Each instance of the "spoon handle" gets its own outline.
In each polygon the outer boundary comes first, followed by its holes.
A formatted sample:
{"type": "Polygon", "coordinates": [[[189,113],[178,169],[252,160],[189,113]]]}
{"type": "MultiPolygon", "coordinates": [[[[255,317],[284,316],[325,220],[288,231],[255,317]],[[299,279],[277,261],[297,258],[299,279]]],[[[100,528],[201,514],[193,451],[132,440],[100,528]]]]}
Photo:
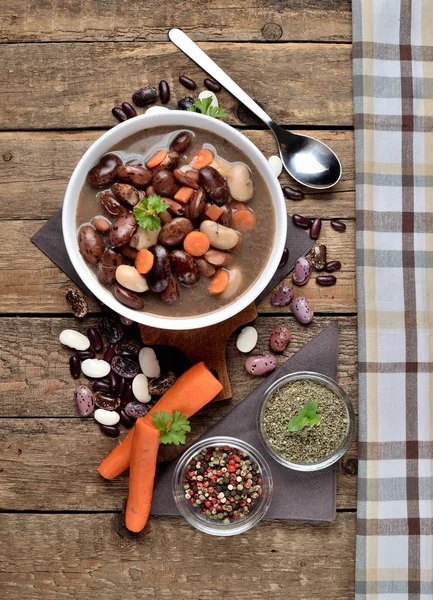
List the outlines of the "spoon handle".
{"type": "Polygon", "coordinates": [[[242,89],[238,84],[234,81],[202,50],[180,29],[175,28],[170,30],[168,34],[171,41],[190,58],[224,87],[228,91],[247,107],[269,127],[274,125],[272,120],[268,114],[247,94],[242,89]]]}

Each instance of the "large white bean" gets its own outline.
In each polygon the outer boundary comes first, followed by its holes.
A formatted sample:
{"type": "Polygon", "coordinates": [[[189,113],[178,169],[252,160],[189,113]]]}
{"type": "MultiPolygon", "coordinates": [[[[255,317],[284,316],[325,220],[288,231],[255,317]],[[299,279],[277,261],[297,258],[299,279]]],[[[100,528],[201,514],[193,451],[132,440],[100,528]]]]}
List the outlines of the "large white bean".
{"type": "Polygon", "coordinates": [[[244,353],[248,353],[253,350],[257,343],[258,337],[258,333],[256,329],[251,326],[247,326],[241,331],[237,338],[236,345],[239,351],[244,353]]]}
{"type": "Polygon", "coordinates": [[[90,346],[90,341],[86,336],[75,330],[67,329],[61,332],[59,336],[59,340],[62,344],[67,346],[73,349],[81,351],[87,350],[90,346]]]}
{"type": "Polygon", "coordinates": [[[158,237],[161,227],[154,231],[146,230],[139,226],[129,242],[130,246],[138,250],[147,249],[151,246],[157,243],[158,237]]]}
{"type": "Polygon", "coordinates": [[[198,98],[201,100],[208,98],[212,98],[212,100],[210,106],[214,107],[218,107],[219,105],[218,100],[214,92],[213,92],[209,90],[205,90],[201,92],[200,91],[198,98]]]}
{"type": "Polygon", "coordinates": [[[239,235],[235,230],[224,226],[211,220],[204,220],[200,226],[200,231],[206,235],[209,239],[212,247],[221,250],[229,250],[235,247],[239,241],[239,235]]]}
{"type": "Polygon", "coordinates": [[[220,157],[215,155],[214,159],[210,165],[212,167],[220,173],[223,177],[227,178],[228,175],[231,168],[230,163],[229,163],[220,157]]]}
{"type": "Polygon", "coordinates": [[[116,425],[120,420],[120,416],[117,412],[113,411],[108,411],[104,409],[95,409],[94,416],[95,420],[99,423],[106,426],[112,426],[116,425]]]}
{"type": "Polygon", "coordinates": [[[231,197],[235,200],[242,202],[247,202],[252,198],[253,192],[253,185],[249,169],[244,164],[238,164],[231,167],[227,175],[227,182],[231,197]]]}
{"type": "Polygon", "coordinates": [[[106,361],[94,358],[95,359],[87,359],[83,361],[81,365],[81,369],[84,375],[90,378],[95,378],[95,379],[104,377],[108,375],[111,369],[110,364],[106,361]]]}
{"type": "Polygon", "coordinates": [[[159,362],[153,349],[149,347],[145,347],[140,350],[138,358],[141,370],[143,374],[150,378],[159,377],[160,373],[160,367],[159,362]]]}
{"type": "Polygon", "coordinates": [[[237,268],[233,268],[228,270],[229,276],[229,282],[227,288],[220,294],[220,298],[228,299],[234,296],[238,291],[241,285],[243,278],[241,271],[237,268]]]}
{"type": "Polygon", "coordinates": [[[116,279],[118,283],[129,290],[133,291],[137,293],[141,293],[145,292],[149,289],[146,278],[138,272],[136,268],[128,265],[119,265],[116,270],[116,279]]]}
{"type": "Polygon", "coordinates": [[[143,403],[147,403],[151,400],[151,396],[148,390],[148,379],[145,375],[140,373],[133,379],[132,386],[132,390],[135,397],[139,402],[143,403]]]}

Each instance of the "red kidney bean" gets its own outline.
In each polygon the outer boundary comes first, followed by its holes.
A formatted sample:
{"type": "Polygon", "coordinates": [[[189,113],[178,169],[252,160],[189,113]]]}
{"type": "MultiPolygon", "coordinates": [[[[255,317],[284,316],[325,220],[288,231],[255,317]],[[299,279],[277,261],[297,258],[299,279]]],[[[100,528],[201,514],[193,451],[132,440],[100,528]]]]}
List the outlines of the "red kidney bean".
{"type": "Polygon", "coordinates": [[[123,377],[119,377],[119,381],[118,396],[121,397],[123,393],[125,384],[125,380],[123,377]]]}
{"type": "Polygon", "coordinates": [[[108,376],[108,380],[110,391],[112,394],[116,394],[119,388],[120,384],[120,376],[119,376],[113,371],[111,371],[108,376]]]}
{"type": "Polygon", "coordinates": [[[127,404],[131,401],[133,397],[132,388],[132,382],[130,381],[124,381],[124,386],[121,397],[122,405],[126,405],[127,404]]]}
{"type": "Polygon", "coordinates": [[[346,224],[340,221],[336,220],[331,220],[331,222],[330,223],[334,230],[341,232],[344,232],[346,229],[346,224]]]}
{"type": "Polygon", "coordinates": [[[310,234],[310,238],[314,240],[318,239],[321,229],[321,225],[322,223],[320,218],[314,218],[312,225],[311,223],[310,234]]]}
{"type": "Polygon", "coordinates": [[[119,436],[120,432],[119,428],[116,426],[108,426],[100,424],[99,425],[100,429],[102,433],[109,437],[115,438],[119,436]]]}
{"type": "Polygon", "coordinates": [[[331,275],[322,275],[316,277],[316,284],[320,285],[321,286],[331,286],[335,285],[336,281],[337,281],[335,276],[331,275]]]}
{"type": "Polygon", "coordinates": [[[126,121],[128,118],[128,117],[123,110],[119,107],[115,107],[112,109],[112,113],[116,119],[120,122],[126,121]]]}
{"type": "Polygon", "coordinates": [[[289,257],[289,250],[286,246],[283,251],[281,259],[279,265],[278,264],[279,268],[280,268],[286,265],[287,262],[289,257]]]}
{"type": "Polygon", "coordinates": [[[81,360],[87,359],[90,358],[95,358],[95,353],[91,350],[84,350],[82,351],[76,351],[75,354],[81,360]]]}
{"type": "Polygon", "coordinates": [[[207,78],[205,79],[204,80],[204,84],[206,88],[215,93],[221,92],[222,88],[222,87],[218,81],[217,83],[217,81],[207,78]]]}
{"type": "Polygon", "coordinates": [[[79,357],[75,355],[72,355],[69,360],[69,365],[72,378],[77,379],[78,379],[81,373],[81,365],[79,357]]]}
{"type": "Polygon", "coordinates": [[[179,77],[179,81],[182,85],[188,89],[192,90],[196,89],[197,86],[195,82],[190,78],[186,76],[183,75],[179,77]]]}
{"type": "Polygon", "coordinates": [[[89,338],[91,345],[96,352],[100,352],[103,348],[103,344],[101,336],[99,332],[96,328],[89,328],[87,331],[87,337],[89,338]]]}
{"type": "Polygon", "coordinates": [[[112,358],[114,357],[115,351],[115,345],[113,344],[109,344],[104,354],[103,359],[107,362],[111,363],[112,358]]]}
{"type": "Polygon", "coordinates": [[[331,260],[333,261],[328,261],[325,266],[325,270],[328,272],[332,272],[337,271],[341,268],[341,262],[336,260],[331,260]]]}
{"type": "Polygon", "coordinates": [[[120,417],[120,421],[124,427],[129,428],[130,428],[134,425],[135,421],[135,419],[127,415],[124,409],[122,407],[119,412],[120,417]]]}
{"type": "Polygon", "coordinates": [[[160,99],[163,104],[167,104],[170,98],[170,89],[168,84],[166,80],[161,80],[158,87],[159,91],[159,95],[160,99]]]}
{"type": "Polygon", "coordinates": [[[121,106],[122,109],[127,116],[127,118],[132,118],[137,116],[137,113],[135,109],[131,104],[127,102],[123,102],[121,106]]]}
{"type": "Polygon", "coordinates": [[[110,393],[111,389],[110,388],[109,382],[105,380],[100,380],[93,382],[92,387],[93,391],[97,392],[97,391],[105,393],[110,393]]]}
{"type": "Polygon", "coordinates": [[[301,200],[304,198],[304,194],[301,190],[297,190],[292,188],[289,186],[286,186],[282,187],[283,194],[288,198],[294,200],[301,200]]]}
{"type": "Polygon", "coordinates": [[[309,229],[311,225],[311,220],[309,217],[305,217],[298,214],[293,214],[292,216],[292,220],[295,225],[304,229],[309,229]]]}

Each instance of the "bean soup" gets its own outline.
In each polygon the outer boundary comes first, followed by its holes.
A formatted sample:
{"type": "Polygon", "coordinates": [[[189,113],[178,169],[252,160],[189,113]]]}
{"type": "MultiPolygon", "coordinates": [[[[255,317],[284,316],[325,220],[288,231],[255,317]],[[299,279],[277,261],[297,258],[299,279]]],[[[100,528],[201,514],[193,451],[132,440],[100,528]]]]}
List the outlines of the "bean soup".
{"type": "Polygon", "coordinates": [[[210,313],[231,302],[247,291],[261,273],[272,251],[275,229],[275,216],[270,193],[263,178],[249,159],[237,148],[218,135],[199,129],[178,129],[159,127],[138,133],[124,140],[101,158],[89,172],[80,194],[76,220],[78,240],[80,251],[98,281],[113,293],[117,300],[130,308],[165,317],[190,317],[210,313]]]}

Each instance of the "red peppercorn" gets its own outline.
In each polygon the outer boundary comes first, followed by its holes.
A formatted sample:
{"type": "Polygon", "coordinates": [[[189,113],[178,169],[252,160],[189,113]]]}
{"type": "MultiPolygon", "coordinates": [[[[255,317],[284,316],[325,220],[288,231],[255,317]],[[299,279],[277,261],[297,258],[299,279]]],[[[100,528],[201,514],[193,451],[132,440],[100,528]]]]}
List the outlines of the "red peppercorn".
{"type": "Polygon", "coordinates": [[[233,464],[229,464],[228,469],[229,472],[232,473],[236,471],[236,466],[233,464]]]}
{"type": "Polygon", "coordinates": [[[216,471],[216,473],[218,476],[222,476],[223,474],[222,470],[220,469],[216,471]]]}

